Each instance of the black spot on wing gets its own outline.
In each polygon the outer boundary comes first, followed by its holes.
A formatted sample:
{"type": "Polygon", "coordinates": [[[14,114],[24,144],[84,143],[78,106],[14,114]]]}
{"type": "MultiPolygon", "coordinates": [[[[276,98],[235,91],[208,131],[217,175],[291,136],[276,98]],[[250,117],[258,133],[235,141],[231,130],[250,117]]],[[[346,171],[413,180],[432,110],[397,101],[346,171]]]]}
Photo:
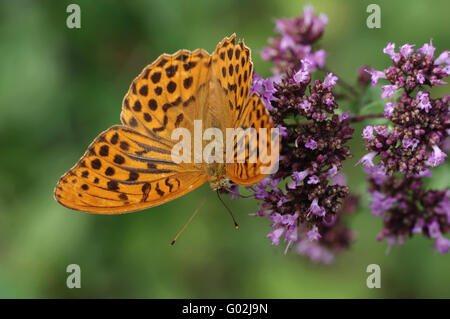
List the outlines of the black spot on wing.
{"type": "Polygon", "coordinates": [[[156,188],[155,189],[158,195],[161,197],[166,193],[160,189],[159,182],[156,184],[156,188]]]}

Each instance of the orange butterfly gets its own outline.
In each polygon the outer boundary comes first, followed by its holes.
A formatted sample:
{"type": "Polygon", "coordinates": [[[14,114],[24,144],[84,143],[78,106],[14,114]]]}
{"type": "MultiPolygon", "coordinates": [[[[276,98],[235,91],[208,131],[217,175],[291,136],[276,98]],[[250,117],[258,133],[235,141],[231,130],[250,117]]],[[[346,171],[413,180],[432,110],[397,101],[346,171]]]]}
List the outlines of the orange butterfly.
{"type": "MultiPolygon", "coordinates": [[[[123,101],[121,118],[122,125],[113,126],[101,134],[93,141],[84,155],[74,167],[61,177],[55,189],[55,197],[58,202],[68,208],[92,213],[109,214],[127,213],[155,206],[182,196],[209,181],[213,190],[226,188],[230,181],[240,185],[251,185],[266,177],[260,169],[266,165],[264,161],[249,162],[247,152],[244,162],[224,163],[178,163],[174,161],[171,152],[175,142],[170,137],[175,128],[185,128],[192,132],[195,120],[201,120],[209,127],[217,127],[223,131],[227,128],[272,128],[272,121],[263,102],[257,93],[250,94],[253,66],[250,55],[250,49],[241,42],[235,45],[235,34],[220,41],[212,55],[201,49],[193,51],[181,50],[172,55],[163,54],[143,71],[132,83],[123,101]]],[[[245,136],[246,143],[258,147],[245,136]]],[[[270,143],[270,136],[265,142],[270,143]]]]}

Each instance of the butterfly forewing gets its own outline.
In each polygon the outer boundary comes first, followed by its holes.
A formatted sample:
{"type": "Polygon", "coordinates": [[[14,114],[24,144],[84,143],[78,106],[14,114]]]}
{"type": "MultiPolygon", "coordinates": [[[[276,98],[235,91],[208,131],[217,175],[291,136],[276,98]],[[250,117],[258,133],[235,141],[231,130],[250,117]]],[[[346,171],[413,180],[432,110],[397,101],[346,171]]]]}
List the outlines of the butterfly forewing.
{"type": "Polygon", "coordinates": [[[196,188],[206,182],[207,178],[203,171],[191,165],[175,163],[171,157],[171,146],[155,139],[149,138],[133,129],[121,126],[115,126],[99,135],[75,167],[63,176],[60,180],[55,191],[55,197],[63,206],[83,211],[98,213],[119,213],[133,211],[158,205],[178,197],[196,188]]]}
{"type": "Polygon", "coordinates": [[[62,177],[55,190],[55,197],[62,205],[78,210],[97,213],[116,213],[129,212],[155,206],[171,200],[191,191],[206,182],[207,176],[201,165],[192,163],[176,164],[171,157],[171,151],[174,143],[171,139],[171,132],[179,126],[192,131],[193,120],[202,116],[202,109],[206,99],[207,82],[210,75],[210,55],[201,48],[192,52],[183,49],[172,55],[163,54],[154,62],[145,68],[132,83],[123,101],[121,120],[125,127],[114,127],[103,133],[93,142],[86,153],[74,168],[62,177]]]}
{"type": "Polygon", "coordinates": [[[201,119],[202,108],[205,104],[206,94],[199,94],[205,90],[209,75],[210,65],[210,56],[206,51],[199,49],[192,52],[183,49],[172,55],[163,54],[153,63],[145,68],[142,72],[132,83],[124,99],[121,117],[122,123],[133,128],[142,133],[149,136],[157,136],[171,142],[171,132],[178,127],[182,127],[192,130],[194,119],[201,119]]]}

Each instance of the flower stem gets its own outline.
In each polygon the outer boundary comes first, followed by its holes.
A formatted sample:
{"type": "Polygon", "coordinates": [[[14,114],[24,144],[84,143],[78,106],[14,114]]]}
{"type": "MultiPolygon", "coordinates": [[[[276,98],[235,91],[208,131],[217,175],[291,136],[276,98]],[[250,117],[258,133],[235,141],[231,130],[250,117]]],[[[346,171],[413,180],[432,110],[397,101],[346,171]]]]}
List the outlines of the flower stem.
{"type": "Polygon", "coordinates": [[[339,76],[334,72],[333,72],[325,66],[323,69],[324,71],[328,73],[332,73],[337,76],[338,76],[339,80],[337,81],[337,85],[339,85],[353,95],[354,98],[358,98],[360,94],[359,93],[354,87],[342,79],[343,78],[339,76]]]}

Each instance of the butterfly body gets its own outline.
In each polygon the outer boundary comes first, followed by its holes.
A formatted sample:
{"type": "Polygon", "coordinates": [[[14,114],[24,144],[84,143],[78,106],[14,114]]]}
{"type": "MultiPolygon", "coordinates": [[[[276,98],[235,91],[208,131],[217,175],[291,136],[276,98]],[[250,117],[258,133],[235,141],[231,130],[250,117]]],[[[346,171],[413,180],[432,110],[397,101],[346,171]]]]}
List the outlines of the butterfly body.
{"type": "Polygon", "coordinates": [[[222,163],[213,163],[209,165],[209,174],[208,179],[211,189],[215,191],[223,189],[227,189],[231,185],[230,180],[230,179],[226,177],[226,166],[222,163]]]}
{"type": "MultiPolygon", "coordinates": [[[[136,77],[124,98],[120,117],[122,124],[114,126],[99,135],[91,144],[86,152],[74,167],[61,177],[55,189],[55,198],[61,204],[69,208],[86,212],[105,214],[127,213],[159,205],[179,197],[208,182],[213,190],[227,188],[231,182],[247,186],[258,182],[265,177],[261,170],[264,165],[262,161],[252,162],[220,162],[207,163],[196,159],[198,152],[192,151],[191,161],[185,162],[174,159],[172,151],[177,142],[172,139],[172,132],[181,127],[191,133],[203,135],[208,128],[218,128],[225,134],[226,128],[272,128],[271,118],[258,94],[250,92],[253,69],[249,49],[241,42],[235,44],[235,34],[222,40],[211,55],[201,48],[194,51],[181,50],[172,55],[163,54],[136,77]],[[195,133],[194,122],[201,120],[203,127],[195,133]]],[[[204,147],[208,141],[201,140],[200,146],[204,147]]],[[[250,145],[254,150],[258,150],[258,145],[250,145]]]]}

